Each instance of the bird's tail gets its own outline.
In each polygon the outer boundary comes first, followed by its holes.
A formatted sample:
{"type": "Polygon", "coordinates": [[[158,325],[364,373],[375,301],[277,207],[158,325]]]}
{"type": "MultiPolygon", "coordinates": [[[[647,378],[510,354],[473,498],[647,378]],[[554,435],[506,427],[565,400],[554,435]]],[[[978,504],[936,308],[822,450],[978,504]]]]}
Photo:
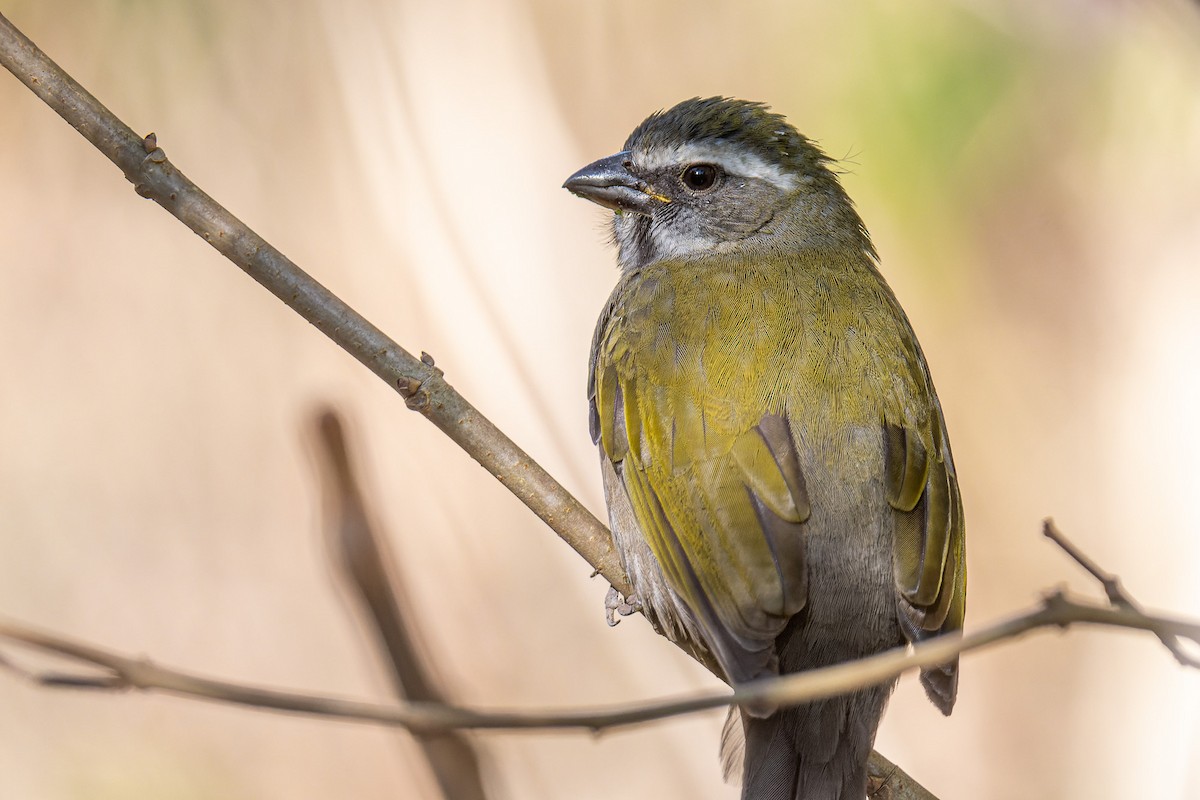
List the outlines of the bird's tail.
{"type": "Polygon", "coordinates": [[[742,800],[863,800],[866,792],[867,766],[877,726],[893,684],[861,690],[853,694],[780,710],[765,719],[742,714],[746,737],[742,800]]]}

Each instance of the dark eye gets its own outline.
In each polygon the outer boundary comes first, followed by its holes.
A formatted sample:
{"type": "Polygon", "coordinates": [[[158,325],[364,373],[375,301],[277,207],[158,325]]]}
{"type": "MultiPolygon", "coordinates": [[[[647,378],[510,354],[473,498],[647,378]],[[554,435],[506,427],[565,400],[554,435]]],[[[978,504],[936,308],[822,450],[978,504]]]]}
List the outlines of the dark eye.
{"type": "Polygon", "coordinates": [[[685,168],[681,175],[681,179],[685,186],[694,191],[703,191],[712,187],[716,182],[718,175],[717,167],[709,164],[694,164],[685,168]]]}

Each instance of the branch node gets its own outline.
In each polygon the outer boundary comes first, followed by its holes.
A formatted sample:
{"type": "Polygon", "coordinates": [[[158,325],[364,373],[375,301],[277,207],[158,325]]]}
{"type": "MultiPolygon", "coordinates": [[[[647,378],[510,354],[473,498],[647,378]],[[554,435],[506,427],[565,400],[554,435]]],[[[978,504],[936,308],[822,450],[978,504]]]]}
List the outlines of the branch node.
{"type": "Polygon", "coordinates": [[[397,388],[409,409],[424,413],[430,406],[430,400],[428,392],[423,390],[423,381],[417,379],[410,376],[402,376],[396,380],[397,388]]]}
{"type": "MultiPolygon", "coordinates": [[[[1043,522],[1043,534],[1054,542],[1100,583],[1111,607],[1145,615],[1141,605],[1124,589],[1118,576],[1103,569],[1065,536],[1056,526],[1050,517],[1043,522]]],[[[1187,653],[1178,637],[1170,634],[1157,633],[1159,639],[1180,665],[1187,667],[1200,668],[1200,660],[1187,653]]]]}
{"type": "Polygon", "coordinates": [[[440,378],[444,377],[444,371],[436,366],[434,359],[429,353],[422,351],[419,362],[429,371],[420,379],[407,375],[396,379],[396,385],[408,408],[429,415],[431,408],[431,399],[430,392],[424,385],[433,378],[440,378]]]}
{"type": "Polygon", "coordinates": [[[1059,629],[1064,630],[1070,627],[1071,621],[1068,613],[1072,603],[1067,598],[1065,592],[1061,587],[1046,592],[1043,596],[1043,606],[1045,611],[1059,629]]]}

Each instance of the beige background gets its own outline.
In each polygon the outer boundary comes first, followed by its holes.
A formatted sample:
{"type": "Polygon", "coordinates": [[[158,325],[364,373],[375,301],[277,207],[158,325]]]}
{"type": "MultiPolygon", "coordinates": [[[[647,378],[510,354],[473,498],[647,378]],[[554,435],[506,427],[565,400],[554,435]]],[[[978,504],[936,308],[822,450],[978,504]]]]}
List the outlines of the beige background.
{"type": "MultiPolygon", "coordinates": [[[[932,364],[950,426],[968,515],[972,626],[1030,605],[1045,586],[1096,589],[1038,535],[1048,514],[1150,606],[1200,616],[1200,541],[1195,520],[1200,481],[1200,21],[1185,2],[645,2],[290,0],[9,0],[3,12],[139,132],[153,131],[176,165],[405,346],[434,354],[452,382],[598,512],[602,506],[582,393],[592,322],[616,277],[600,211],[558,189],[574,168],[615,150],[646,113],[696,94],[766,99],[837,157],[932,364]]],[[[602,621],[603,584],[516,501],[373,377],[150,202],[15,80],[0,75],[0,614],[214,675],[286,687],[384,699],[388,688],[330,575],[305,424],[316,404],[333,401],[354,416],[372,486],[444,683],[460,701],[494,707],[562,707],[644,699],[711,688],[714,681],[634,619],[610,631],[602,621]]],[[[1200,796],[1200,682],[1145,636],[1077,630],[966,657],[957,712],[943,721],[909,680],[899,687],[877,745],[946,800],[957,798],[1188,798],[1200,796]]],[[[103,696],[32,689],[0,674],[0,799],[431,797],[428,779],[404,734],[152,696],[103,696]]],[[[594,738],[566,734],[481,736],[498,798],[736,798],[719,779],[717,713],[594,738]]]]}

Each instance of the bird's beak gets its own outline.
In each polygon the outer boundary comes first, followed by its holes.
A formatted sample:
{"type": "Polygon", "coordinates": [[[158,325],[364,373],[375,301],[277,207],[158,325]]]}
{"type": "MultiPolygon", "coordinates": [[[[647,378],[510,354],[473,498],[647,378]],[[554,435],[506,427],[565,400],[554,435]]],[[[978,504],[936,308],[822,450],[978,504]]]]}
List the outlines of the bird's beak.
{"type": "Polygon", "coordinates": [[[589,164],[575,173],[566,180],[562,186],[576,195],[618,212],[631,212],[649,215],[655,205],[671,202],[668,198],[653,191],[649,185],[629,172],[630,154],[627,150],[589,164]]]}

